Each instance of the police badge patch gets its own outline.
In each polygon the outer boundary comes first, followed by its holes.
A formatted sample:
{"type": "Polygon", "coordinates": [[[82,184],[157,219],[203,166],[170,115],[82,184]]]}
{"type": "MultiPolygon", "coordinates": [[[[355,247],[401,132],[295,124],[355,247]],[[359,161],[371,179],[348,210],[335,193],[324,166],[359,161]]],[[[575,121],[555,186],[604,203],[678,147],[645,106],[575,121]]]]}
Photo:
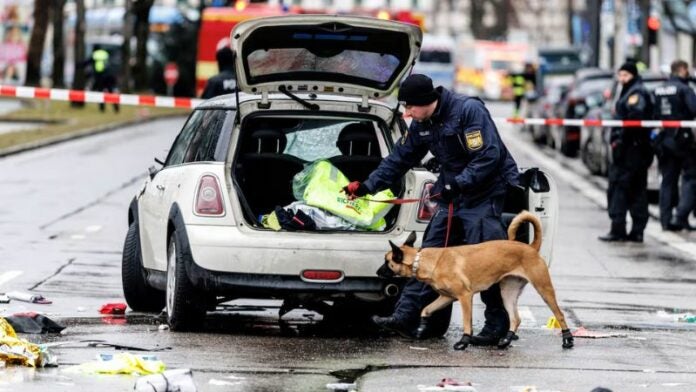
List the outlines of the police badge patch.
{"type": "Polygon", "coordinates": [[[480,129],[465,133],[467,149],[474,151],[479,149],[483,147],[483,141],[480,129]]]}
{"type": "Polygon", "coordinates": [[[628,105],[634,105],[638,103],[639,99],[639,94],[634,94],[629,96],[627,101],[628,105]]]}

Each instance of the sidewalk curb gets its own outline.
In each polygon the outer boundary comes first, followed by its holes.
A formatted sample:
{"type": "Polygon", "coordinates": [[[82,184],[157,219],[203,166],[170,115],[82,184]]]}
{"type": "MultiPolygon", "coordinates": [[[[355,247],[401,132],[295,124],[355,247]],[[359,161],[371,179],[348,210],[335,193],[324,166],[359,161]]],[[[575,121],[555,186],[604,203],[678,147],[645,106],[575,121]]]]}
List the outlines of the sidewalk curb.
{"type": "Polygon", "coordinates": [[[0,149],[0,158],[1,158],[41,148],[50,146],[90,136],[117,130],[120,128],[138,124],[142,124],[162,119],[188,116],[187,114],[175,113],[171,114],[165,114],[138,119],[128,120],[123,122],[111,123],[101,126],[93,127],[79,132],[71,133],[55,137],[29,143],[22,144],[4,149],[0,149]]]}

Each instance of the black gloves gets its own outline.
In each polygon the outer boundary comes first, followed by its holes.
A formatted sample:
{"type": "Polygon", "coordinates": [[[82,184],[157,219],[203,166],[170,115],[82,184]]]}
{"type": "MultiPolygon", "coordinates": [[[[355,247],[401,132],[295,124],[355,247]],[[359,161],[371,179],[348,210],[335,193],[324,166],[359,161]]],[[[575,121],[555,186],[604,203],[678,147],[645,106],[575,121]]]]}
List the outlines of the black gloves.
{"type": "Polygon", "coordinates": [[[343,191],[350,197],[353,198],[358,197],[362,197],[370,193],[369,189],[362,183],[358,181],[354,181],[343,187],[343,191]]]}
{"type": "Polygon", "coordinates": [[[440,193],[440,199],[445,202],[448,203],[452,202],[461,192],[459,186],[455,184],[446,184],[440,193]]]}

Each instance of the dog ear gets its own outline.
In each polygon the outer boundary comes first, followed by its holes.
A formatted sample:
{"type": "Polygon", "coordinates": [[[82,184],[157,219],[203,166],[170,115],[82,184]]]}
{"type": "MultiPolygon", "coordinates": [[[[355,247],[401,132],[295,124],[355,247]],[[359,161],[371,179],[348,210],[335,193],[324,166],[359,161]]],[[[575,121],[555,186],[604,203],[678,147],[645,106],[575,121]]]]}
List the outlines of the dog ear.
{"type": "Polygon", "coordinates": [[[392,248],[392,261],[396,262],[397,263],[401,263],[403,260],[403,251],[391,241],[389,241],[390,244],[392,248]]]}
{"type": "Polygon", "coordinates": [[[404,244],[405,245],[410,247],[414,247],[413,246],[417,238],[415,231],[412,231],[411,233],[406,240],[404,244]]]}

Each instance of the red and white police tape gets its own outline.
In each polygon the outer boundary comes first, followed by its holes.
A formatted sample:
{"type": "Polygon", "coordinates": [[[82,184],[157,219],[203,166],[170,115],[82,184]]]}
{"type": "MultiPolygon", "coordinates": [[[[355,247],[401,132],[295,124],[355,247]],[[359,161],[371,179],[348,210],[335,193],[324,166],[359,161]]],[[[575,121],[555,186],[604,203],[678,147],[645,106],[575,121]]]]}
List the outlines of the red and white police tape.
{"type": "MultiPolygon", "coordinates": [[[[54,89],[6,85],[0,85],[0,96],[20,98],[40,99],[79,102],[116,104],[138,106],[184,108],[192,109],[201,104],[204,100],[195,98],[142,95],[97,92],[80,90],[54,89]]],[[[589,126],[602,127],[651,128],[696,128],[696,121],[670,121],[648,120],[597,120],[552,118],[548,119],[542,118],[515,118],[495,117],[494,120],[498,122],[506,122],[514,124],[535,125],[589,126]]]]}
{"type": "Polygon", "coordinates": [[[0,85],[0,96],[23,98],[43,99],[63,101],[116,104],[139,106],[181,108],[187,108],[192,109],[199,105],[203,99],[141,95],[96,92],[79,90],[57,89],[4,85],[0,85]]]}
{"type": "Polygon", "coordinates": [[[606,120],[570,119],[552,118],[548,119],[544,118],[493,118],[497,121],[504,121],[515,124],[534,125],[551,125],[574,126],[603,127],[647,128],[696,128],[696,121],[673,121],[651,120],[606,120]]]}

